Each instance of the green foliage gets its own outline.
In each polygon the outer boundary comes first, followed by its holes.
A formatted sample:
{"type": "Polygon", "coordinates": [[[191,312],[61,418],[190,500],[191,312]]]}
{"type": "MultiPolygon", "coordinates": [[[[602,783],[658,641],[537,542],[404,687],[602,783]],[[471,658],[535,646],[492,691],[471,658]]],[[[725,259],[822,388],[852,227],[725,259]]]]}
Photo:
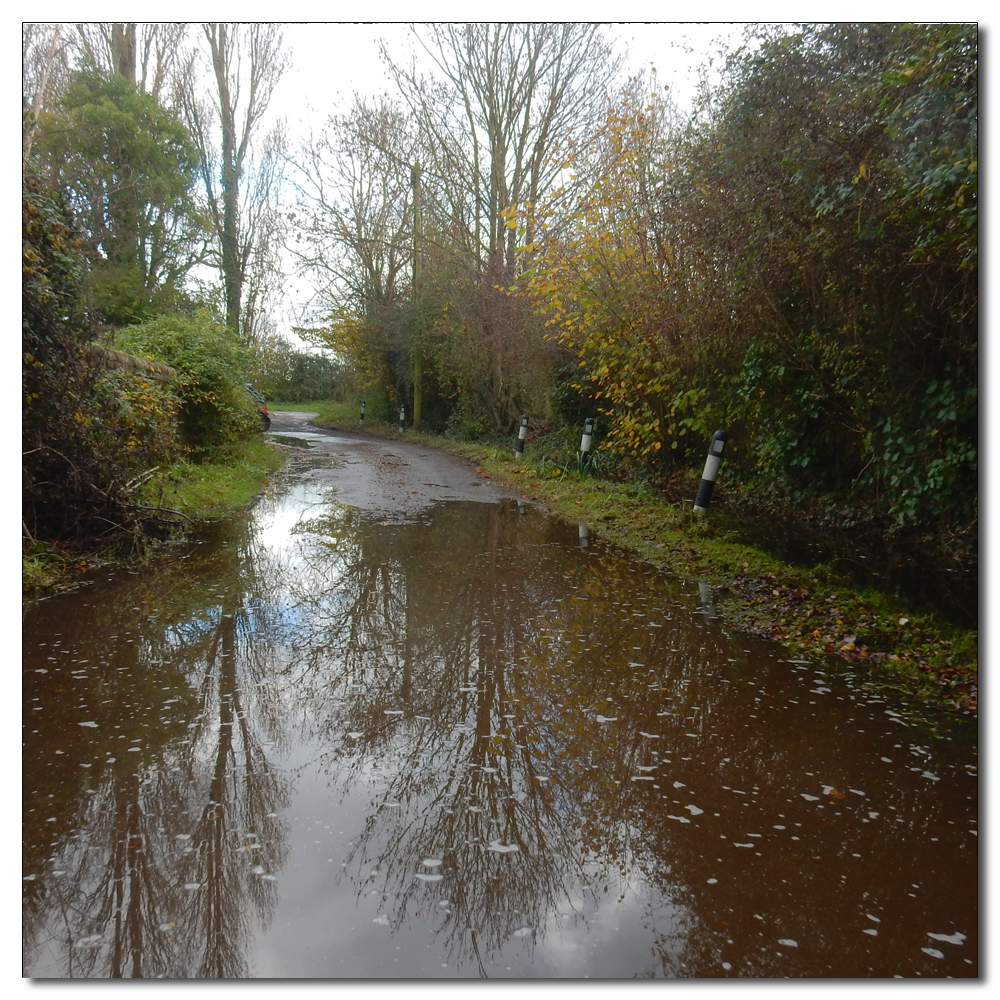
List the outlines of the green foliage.
{"type": "Polygon", "coordinates": [[[33,150],[51,185],[63,192],[89,242],[90,269],[86,283],[90,309],[97,318],[114,325],[147,319],[179,302],[182,279],[203,254],[203,227],[193,199],[195,153],[189,136],[176,114],[118,74],[86,69],[74,73],[56,109],[45,117],[33,150]]]}
{"type": "Polygon", "coordinates": [[[931,380],[920,397],[905,402],[898,414],[886,416],[884,423],[876,427],[872,435],[872,448],[880,457],[880,470],[872,476],[887,484],[892,496],[891,514],[899,525],[950,519],[960,526],[976,519],[978,486],[978,396],[976,383],[960,383],[950,377],[931,380]]]}
{"type": "Polygon", "coordinates": [[[713,287],[735,322],[714,336],[725,384],[737,389],[738,412],[750,438],[745,467],[815,488],[863,490],[901,525],[961,527],[974,518],[977,355],[976,221],[977,61],[975,28],[961,25],[829,25],[770,39],[735,61],[719,119],[698,134],[691,151],[707,194],[700,203],[700,239],[732,262],[713,287]],[[738,377],[732,378],[737,358],[731,347],[743,350],[738,377]]]}
{"type": "Polygon", "coordinates": [[[144,451],[148,456],[143,462],[170,461],[180,447],[178,420],[179,399],[171,390],[161,382],[124,369],[112,369],[101,372],[94,382],[93,396],[100,409],[100,421],[114,426],[121,446],[128,451],[144,451]]]}
{"type": "Polygon", "coordinates": [[[913,260],[927,263],[943,256],[965,268],[975,268],[978,254],[978,41],[975,25],[937,25],[931,30],[918,26],[907,26],[908,45],[882,75],[882,110],[886,112],[886,131],[900,146],[903,155],[882,164],[893,179],[894,211],[920,229],[913,251],[913,260]]]}
{"type": "Polygon", "coordinates": [[[969,25],[828,24],[764,30],[730,60],[709,114],[683,130],[665,130],[663,105],[635,82],[620,95],[595,146],[573,164],[576,180],[546,204],[525,209],[523,226],[534,233],[532,265],[520,281],[555,338],[577,354],[577,378],[561,373],[557,402],[564,411],[574,398],[595,403],[608,426],[607,441],[622,455],[650,470],[697,464],[715,427],[730,430],[725,469],[730,476],[783,482],[788,488],[853,494],[857,502],[874,505],[898,526],[940,533],[967,532],[975,520],[977,339],[977,37],[969,25]]]}
{"type": "Polygon", "coordinates": [[[81,252],[82,237],[63,199],[47,191],[37,173],[29,169],[23,177],[22,220],[22,329],[24,350],[39,359],[47,348],[85,339],[82,291],[84,264],[81,252]]]}
{"type": "Polygon", "coordinates": [[[259,430],[259,420],[254,403],[245,388],[251,364],[250,352],[237,342],[230,332],[203,313],[192,316],[166,316],[118,331],[115,348],[169,364],[179,375],[171,387],[181,401],[181,415],[186,444],[196,458],[203,459],[219,449],[224,450],[232,441],[247,437],[259,430]]]}
{"type": "Polygon", "coordinates": [[[251,379],[257,389],[270,400],[305,402],[333,398],[342,384],[343,371],[340,365],[323,355],[296,350],[290,343],[280,338],[274,338],[255,350],[251,372],[251,379]]]}

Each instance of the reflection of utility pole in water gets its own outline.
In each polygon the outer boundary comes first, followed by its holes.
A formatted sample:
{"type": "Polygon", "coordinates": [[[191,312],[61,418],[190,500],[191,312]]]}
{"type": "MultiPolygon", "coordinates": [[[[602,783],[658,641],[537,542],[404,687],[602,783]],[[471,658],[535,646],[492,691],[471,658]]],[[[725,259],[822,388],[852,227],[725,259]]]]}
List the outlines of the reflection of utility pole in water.
{"type": "Polygon", "coordinates": [[[400,690],[401,706],[408,715],[412,693],[412,684],[413,650],[412,635],[411,584],[409,579],[404,579],[403,584],[405,590],[403,631],[404,635],[403,644],[403,651],[402,674],[400,690]]]}
{"type": "Polygon", "coordinates": [[[205,900],[204,910],[205,950],[199,976],[206,978],[226,978],[245,973],[239,950],[226,932],[225,912],[233,907],[235,900],[226,901],[225,838],[227,794],[227,771],[233,747],[234,699],[239,698],[235,665],[235,616],[223,614],[219,627],[221,648],[218,652],[217,665],[219,700],[218,740],[208,802],[203,811],[198,847],[202,855],[205,880],[201,890],[205,900]]]}
{"type": "Polygon", "coordinates": [[[142,978],[147,971],[143,964],[147,947],[156,954],[147,938],[153,938],[152,927],[146,926],[142,918],[144,909],[154,909],[158,901],[152,892],[144,891],[152,881],[149,860],[145,845],[144,828],[147,824],[142,808],[141,775],[134,774],[117,786],[115,826],[116,837],[113,848],[112,861],[114,876],[114,915],[110,978],[142,978]],[[130,960],[131,969],[125,968],[130,960]]]}

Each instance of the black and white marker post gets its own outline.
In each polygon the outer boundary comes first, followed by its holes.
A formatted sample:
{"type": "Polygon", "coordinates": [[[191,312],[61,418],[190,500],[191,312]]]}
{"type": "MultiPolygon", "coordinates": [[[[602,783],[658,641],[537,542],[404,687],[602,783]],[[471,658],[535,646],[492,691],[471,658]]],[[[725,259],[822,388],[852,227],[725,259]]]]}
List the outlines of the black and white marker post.
{"type": "Polygon", "coordinates": [[[726,432],[718,429],[713,435],[694,505],[694,511],[699,514],[703,514],[707,512],[715,481],[721,462],[721,457],[727,438],[726,432]]]}
{"type": "Polygon", "coordinates": [[[405,405],[401,405],[399,412],[399,430],[401,433],[404,432],[405,426],[405,405]]]}
{"type": "Polygon", "coordinates": [[[593,426],[594,422],[593,418],[587,417],[585,421],[583,433],[581,441],[579,462],[581,472],[585,462],[592,449],[592,442],[593,426]]]}
{"type": "Polygon", "coordinates": [[[524,414],[521,419],[515,454],[516,458],[521,459],[524,449],[524,443],[526,438],[529,420],[528,414],[524,414]]]}
{"type": "Polygon", "coordinates": [[[360,423],[364,424],[365,418],[365,414],[366,402],[363,398],[360,405],[360,423]]]}

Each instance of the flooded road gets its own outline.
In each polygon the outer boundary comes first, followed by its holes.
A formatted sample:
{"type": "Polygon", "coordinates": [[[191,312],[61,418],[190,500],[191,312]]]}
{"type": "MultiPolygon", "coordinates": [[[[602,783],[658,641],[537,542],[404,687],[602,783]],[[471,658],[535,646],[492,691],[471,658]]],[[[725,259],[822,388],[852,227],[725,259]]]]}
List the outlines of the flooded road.
{"type": "Polygon", "coordinates": [[[24,621],[24,975],[32,977],[300,978],[971,977],[978,976],[976,723],[956,717],[934,736],[913,717],[772,645],[731,634],[712,613],[710,591],[657,574],[461,468],[402,445],[318,434],[288,425],[312,450],[245,515],[210,527],[157,568],[108,576],[27,610],[24,621]]]}

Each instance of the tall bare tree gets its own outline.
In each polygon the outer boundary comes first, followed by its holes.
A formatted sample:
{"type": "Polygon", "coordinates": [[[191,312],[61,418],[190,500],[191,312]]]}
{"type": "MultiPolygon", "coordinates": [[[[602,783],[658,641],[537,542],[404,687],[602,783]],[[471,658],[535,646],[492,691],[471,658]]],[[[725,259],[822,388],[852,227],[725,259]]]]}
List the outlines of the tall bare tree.
{"type": "Polygon", "coordinates": [[[297,192],[296,240],[290,247],[302,270],[319,281],[318,303],[325,312],[347,309],[362,313],[391,308],[402,296],[412,253],[410,165],[415,154],[413,137],[403,110],[384,99],[374,105],[358,98],[349,113],[330,117],[319,134],[302,143],[294,161],[297,192]]]}
{"type": "Polygon", "coordinates": [[[577,23],[442,23],[412,28],[414,37],[438,73],[432,82],[413,69],[390,63],[390,71],[427,143],[426,183],[428,200],[436,187],[439,206],[466,228],[466,247],[481,268],[514,269],[517,236],[508,223],[512,208],[534,202],[558,179],[565,157],[559,154],[602,120],[609,87],[621,65],[598,25],[577,23]]]}
{"type": "Polygon", "coordinates": [[[266,229],[270,233],[278,217],[272,211],[277,192],[278,160],[269,154],[276,141],[273,133],[258,157],[254,158],[274,90],[289,65],[279,26],[271,23],[233,24],[214,22],[201,25],[209,63],[206,74],[200,51],[192,55],[183,68],[180,99],[185,120],[200,152],[200,171],[217,248],[217,265],[223,280],[227,325],[244,340],[252,337],[243,314],[247,281],[256,256],[264,252],[261,239],[266,229]],[[210,96],[204,100],[207,74],[210,96]]]}
{"type": "MultiPolygon", "coordinates": [[[[456,313],[463,327],[473,334],[463,338],[478,367],[483,357],[489,358],[489,372],[478,371],[467,382],[500,428],[519,417],[528,369],[538,369],[537,337],[525,330],[502,289],[511,284],[519,269],[518,247],[526,234],[516,232],[516,210],[536,202],[561,176],[570,146],[581,141],[603,121],[609,88],[621,65],[598,25],[577,23],[474,23],[413,26],[413,37],[434,71],[427,77],[417,67],[394,64],[386,47],[382,52],[421,138],[420,193],[427,251],[434,232],[441,244],[433,249],[439,259],[449,257],[457,266],[464,287],[456,313]]],[[[419,330],[414,330],[414,411],[420,399],[422,369],[419,330]]]]}
{"type": "Polygon", "coordinates": [[[52,24],[25,22],[22,26],[22,105],[26,116],[22,141],[23,164],[27,165],[39,128],[39,118],[43,111],[51,110],[63,89],[70,71],[72,42],[60,24],[52,24]]]}

